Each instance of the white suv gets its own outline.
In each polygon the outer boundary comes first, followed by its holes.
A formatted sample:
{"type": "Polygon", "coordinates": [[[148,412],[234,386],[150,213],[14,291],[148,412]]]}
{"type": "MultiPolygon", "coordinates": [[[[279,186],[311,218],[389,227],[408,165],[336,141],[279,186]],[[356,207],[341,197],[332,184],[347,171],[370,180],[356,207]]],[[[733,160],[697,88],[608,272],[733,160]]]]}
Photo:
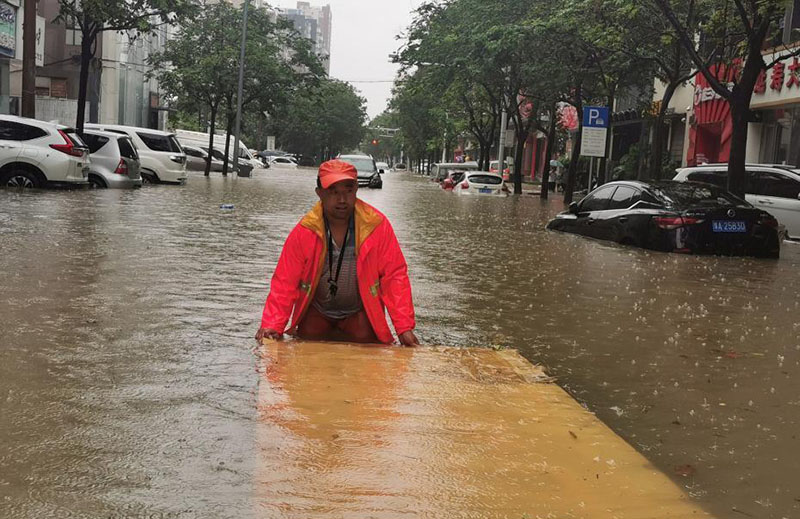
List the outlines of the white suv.
{"type": "MultiPolygon", "coordinates": [[[[800,171],[797,167],[785,165],[746,164],[745,199],[756,207],[768,212],[777,219],[779,223],[785,226],[788,237],[792,239],[800,239],[800,171]]],[[[726,189],[727,183],[727,164],[710,164],[678,169],[674,181],[698,181],[715,184],[726,189]]]]}
{"type": "Polygon", "coordinates": [[[156,183],[160,182],[175,183],[184,183],[187,177],[186,163],[187,158],[174,133],[167,132],[146,128],[108,124],[86,124],[85,128],[124,134],[130,137],[137,149],[141,164],[141,177],[144,182],[156,183]]]}
{"type": "Polygon", "coordinates": [[[8,187],[31,188],[41,187],[48,183],[77,184],[87,184],[90,160],[89,149],[72,128],[48,122],[8,115],[0,115],[0,185],[8,187]]]}

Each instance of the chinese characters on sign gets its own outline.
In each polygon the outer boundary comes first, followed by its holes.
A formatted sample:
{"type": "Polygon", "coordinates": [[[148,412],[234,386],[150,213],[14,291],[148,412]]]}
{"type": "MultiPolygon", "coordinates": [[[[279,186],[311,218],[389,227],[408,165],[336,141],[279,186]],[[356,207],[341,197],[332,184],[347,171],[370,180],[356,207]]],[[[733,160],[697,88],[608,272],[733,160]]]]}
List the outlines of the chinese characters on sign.
{"type": "MultiPolygon", "coordinates": [[[[769,88],[778,93],[782,92],[785,86],[786,89],[796,88],[800,89],[800,60],[796,57],[792,57],[790,63],[789,60],[777,62],[769,72],[770,76],[769,84],[769,88]]],[[[767,88],[767,72],[762,70],[759,75],[753,90],[754,94],[765,95],[767,88]]]]}
{"type": "Polygon", "coordinates": [[[773,66],[770,87],[773,90],[779,91],[782,89],[784,76],[784,66],[783,62],[778,62],[773,66]]]}
{"type": "Polygon", "coordinates": [[[765,93],[766,89],[766,74],[764,70],[759,73],[754,90],[754,94],[761,94],[765,93]]]}
{"type": "Polygon", "coordinates": [[[800,80],[797,75],[797,72],[800,67],[800,63],[798,63],[798,58],[794,56],[792,64],[788,66],[789,72],[788,79],[786,85],[787,88],[794,86],[800,87],[800,80]]]}

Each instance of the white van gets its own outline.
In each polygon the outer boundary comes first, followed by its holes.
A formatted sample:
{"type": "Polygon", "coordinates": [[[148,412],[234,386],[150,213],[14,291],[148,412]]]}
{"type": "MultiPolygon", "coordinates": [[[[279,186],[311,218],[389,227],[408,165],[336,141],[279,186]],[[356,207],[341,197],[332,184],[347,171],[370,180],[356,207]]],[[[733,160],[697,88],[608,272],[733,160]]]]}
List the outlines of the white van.
{"type": "MultiPolygon", "coordinates": [[[[746,169],[745,195],[746,201],[758,208],[768,212],[777,219],[779,223],[785,226],[788,237],[792,239],[800,239],[800,169],[794,166],[785,165],[747,164],[746,169]]],[[[714,184],[724,188],[727,186],[727,164],[709,164],[678,169],[673,181],[699,181],[714,184]]]]}
{"type": "MultiPolygon", "coordinates": [[[[207,150],[209,141],[209,134],[200,132],[180,129],[176,129],[175,134],[179,141],[184,144],[200,147],[207,150]]],[[[239,140],[239,163],[254,168],[258,168],[263,167],[263,162],[254,157],[244,142],[239,140]]],[[[225,134],[214,134],[214,146],[220,153],[224,153],[226,142],[226,138],[225,134]]],[[[234,143],[234,138],[231,137],[230,149],[234,143]]]]}
{"type": "Polygon", "coordinates": [[[186,166],[186,156],[174,133],[145,128],[121,125],[92,123],[84,126],[88,129],[93,129],[123,134],[129,136],[137,148],[141,163],[141,175],[143,182],[148,183],[184,183],[187,177],[186,166]]]}

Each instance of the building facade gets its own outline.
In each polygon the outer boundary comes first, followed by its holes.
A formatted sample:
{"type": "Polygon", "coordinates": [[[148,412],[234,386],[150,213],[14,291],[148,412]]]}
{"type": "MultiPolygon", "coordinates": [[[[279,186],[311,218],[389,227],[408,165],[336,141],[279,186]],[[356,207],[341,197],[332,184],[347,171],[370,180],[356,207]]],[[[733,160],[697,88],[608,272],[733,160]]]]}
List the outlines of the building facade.
{"type": "Polygon", "coordinates": [[[280,15],[292,21],[297,31],[306,38],[312,41],[315,54],[320,58],[326,74],[330,75],[330,59],[332,24],[332,16],[330,6],[312,6],[309,2],[297,1],[297,9],[283,9],[280,15]]]}
{"type": "MultiPolygon", "coordinates": [[[[753,115],[749,123],[746,156],[746,162],[800,165],[800,58],[791,56],[800,47],[800,0],[795,0],[787,6],[782,25],[763,51],[765,63],[777,62],[772,68],[761,74],[755,87],[750,105],[753,115]]],[[[669,145],[672,155],[679,148],[682,166],[705,163],[724,163],[729,160],[732,131],[732,123],[729,104],[716,93],[702,74],[698,74],[695,78],[676,91],[669,105],[670,119],[669,145]]],[[[711,72],[724,83],[732,82],[735,69],[718,65],[711,68],[711,72]]],[[[656,81],[654,101],[660,101],[665,86],[656,81]]]]}
{"type": "MultiPolygon", "coordinates": [[[[156,81],[147,77],[149,66],[146,62],[149,55],[162,49],[168,36],[168,28],[163,26],[149,35],[122,34],[112,31],[104,31],[98,38],[95,55],[90,64],[86,104],[85,121],[141,126],[164,129],[168,112],[162,109],[161,94],[156,81]]],[[[81,31],[71,22],[52,22],[59,14],[59,0],[39,0],[37,7],[36,106],[36,118],[72,125],[76,121],[80,71],[81,31]]],[[[24,0],[0,0],[0,113],[20,114],[22,89],[22,44],[24,9],[24,0]]]]}

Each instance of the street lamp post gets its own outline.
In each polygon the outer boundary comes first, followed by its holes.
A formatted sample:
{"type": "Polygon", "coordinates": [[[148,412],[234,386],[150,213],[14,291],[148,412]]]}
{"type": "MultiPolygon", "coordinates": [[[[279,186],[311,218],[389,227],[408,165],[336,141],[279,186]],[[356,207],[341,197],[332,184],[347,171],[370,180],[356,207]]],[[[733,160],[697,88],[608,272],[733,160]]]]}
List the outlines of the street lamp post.
{"type": "Polygon", "coordinates": [[[498,149],[498,170],[502,177],[504,171],[505,151],[507,127],[508,119],[505,98],[505,94],[503,98],[501,117],[501,122],[498,149]]]}
{"type": "Polygon", "coordinates": [[[235,124],[234,155],[234,160],[233,164],[234,170],[238,175],[239,167],[239,149],[240,141],[241,119],[244,71],[247,27],[248,8],[249,0],[245,0],[243,10],[243,19],[239,68],[238,77],[237,100],[237,106],[235,124]]]}

